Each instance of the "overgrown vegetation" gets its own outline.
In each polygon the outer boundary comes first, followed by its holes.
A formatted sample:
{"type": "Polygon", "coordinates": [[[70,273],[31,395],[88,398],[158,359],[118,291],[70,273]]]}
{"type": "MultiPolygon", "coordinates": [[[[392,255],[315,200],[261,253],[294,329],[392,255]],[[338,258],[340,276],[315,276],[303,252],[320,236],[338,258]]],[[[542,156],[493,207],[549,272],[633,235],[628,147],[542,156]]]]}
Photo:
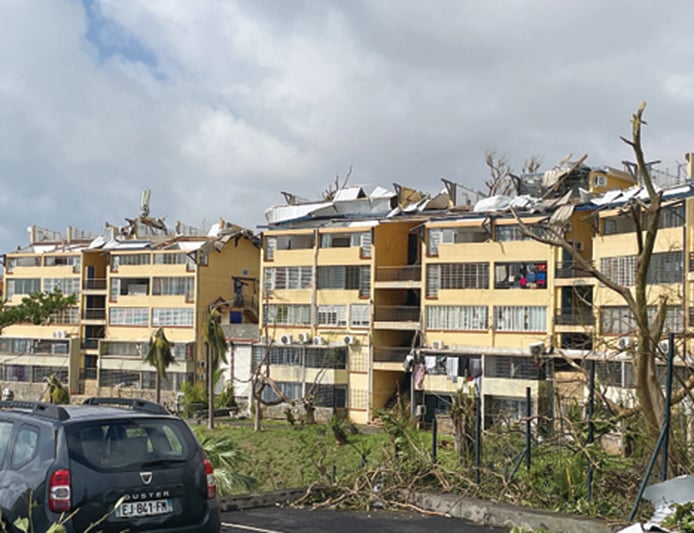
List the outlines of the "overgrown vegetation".
{"type": "MultiPolygon", "coordinates": [[[[257,490],[274,490],[293,487],[308,487],[303,503],[311,503],[314,507],[345,508],[367,510],[374,508],[413,509],[406,495],[420,491],[442,492],[518,505],[624,521],[634,501],[648,457],[644,455],[626,457],[606,452],[598,443],[588,444],[579,431],[573,438],[561,441],[545,437],[541,442],[534,438],[531,464],[529,470],[524,462],[517,468],[525,443],[525,436],[518,425],[502,423],[483,432],[478,484],[475,460],[467,453],[465,461],[460,462],[453,435],[440,434],[435,461],[432,457],[432,432],[418,429],[406,408],[378,414],[383,426],[379,429],[370,427],[366,432],[341,419],[334,419],[324,425],[291,425],[285,421],[267,420],[261,432],[254,432],[250,421],[238,421],[200,437],[206,449],[216,440],[218,448],[231,450],[227,467],[245,478],[254,480],[257,490]],[[592,468],[591,498],[588,497],[588,463],[592,468]]],[[[242,492],[247,488],[241,483],[220,484],[220,495],[242,492]]],[[[644,519],[652,510],[643,505],[641,515],[644,519]]],[[[212,461],[218,469],[221,462],[216,459],[212,461]]],[[[217,475],[223,480],[227,473],[222,472],[217,475]]]]}

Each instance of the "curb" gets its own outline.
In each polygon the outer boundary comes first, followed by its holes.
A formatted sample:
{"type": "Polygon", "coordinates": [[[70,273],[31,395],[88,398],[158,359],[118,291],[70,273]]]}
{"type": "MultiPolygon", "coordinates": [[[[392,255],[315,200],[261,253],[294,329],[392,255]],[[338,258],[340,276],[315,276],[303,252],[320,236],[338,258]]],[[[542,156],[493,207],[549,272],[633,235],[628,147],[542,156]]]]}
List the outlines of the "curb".
{"type": "MultiPolygon", "coordinates": [[[[490,502],[485,500],[477,500],[449,494],[421,493],[423,492],[409,493],[402,492],[403,500],[423,509],[436,512],[482,525],[511,528],[517,526],[532,530],[543,528],[550,533],[610,533],[614,530],[604,521],[579,517],[529,508],[518,507],[507,504],[490,502]]],[[[220,498],[220,510],[225,511],[242,510],[286,504],[294,502],[306,494],[306,488],[296,488],[260,493],[250,493],[220,498]]]]}
{"type": "Polygon", "coordinates": [[[305,495],[307,488],[295,488],[259,493],[250,493],[224,497],[220,498],[220,510],[227,511],[251,509],[261,507],[268,507],[283,504],[290,503],[305,495]]]}
{"type": "Polygon", "coordinates": [[[518,526],[533,530],[543,528],[551,533],[611,533],[612,529],[606,522],[594,519],[582,518],[569,515],[528,508],[524,508],[501,503],[496,503],[484,500],[478,500],[447,494],[412,493],[405,499],[410,503],[414,504],[424,509],[443,513],[478,524],[499,527],[510,527],[518,526]]]}

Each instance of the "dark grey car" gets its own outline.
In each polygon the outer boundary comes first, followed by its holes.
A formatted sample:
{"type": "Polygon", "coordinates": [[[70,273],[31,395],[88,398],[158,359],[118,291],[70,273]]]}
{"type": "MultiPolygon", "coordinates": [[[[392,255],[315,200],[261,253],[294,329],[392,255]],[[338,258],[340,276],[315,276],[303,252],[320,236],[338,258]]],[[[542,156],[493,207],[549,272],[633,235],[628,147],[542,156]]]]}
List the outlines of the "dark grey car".
{"type": "Polygon", "coordinates": [[[117,531],[216,532],[221,529],[213,470],[194,434],[184,421],[168,414],[162,406],[143,400],[95,398],[80,406],[58,406],[37,402],[0,402],[0,509],[4,523],[9,526],[18,518],[29,517],[30,508],[34,531],[45,531],[50,524],[70,515],[66,525],[68,531],[83,532],[88,530],[108,532],[117,531]]]}

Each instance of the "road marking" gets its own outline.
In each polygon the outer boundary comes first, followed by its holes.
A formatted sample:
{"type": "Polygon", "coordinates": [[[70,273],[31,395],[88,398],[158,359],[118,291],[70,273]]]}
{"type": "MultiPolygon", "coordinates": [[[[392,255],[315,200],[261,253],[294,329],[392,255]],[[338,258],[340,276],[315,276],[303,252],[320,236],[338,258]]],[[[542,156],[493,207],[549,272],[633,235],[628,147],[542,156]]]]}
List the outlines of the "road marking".
{"type": "Polygon", "coordinates": [[[260,533],[284,533],[284,532],[276,530],[264,529],[246,525],[222,522],[221,526],[236,528],[255,532],[260,533]]]}

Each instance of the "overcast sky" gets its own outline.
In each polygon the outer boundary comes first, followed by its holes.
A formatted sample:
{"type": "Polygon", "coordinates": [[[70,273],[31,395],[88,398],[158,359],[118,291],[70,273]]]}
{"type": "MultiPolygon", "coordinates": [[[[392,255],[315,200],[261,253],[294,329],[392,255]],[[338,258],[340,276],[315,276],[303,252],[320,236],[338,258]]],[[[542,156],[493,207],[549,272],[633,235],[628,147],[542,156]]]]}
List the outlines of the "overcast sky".
{"type": "Polygon", "coordinates": [[[99,233],[107,222],[119,224],[138,214],[141,190],[151,188],[151,215],[205,226],[221,218],[255,229],[264,223],[264,209],[282,201],[281,190],[313,199],[352,167],[350,183],[392,186],[393,181],[433,193],[440,191],[443,176],[482,190],[486,178],[485,149],[505,154],[517,170],[530,155],[541,156],[547,169],[566,155],[587,153],[589,165],[620,165],[633,154],[618,136],[630,134],[630,117],[642,100],[647,100],[645,142],[647,158],[674,172],[684,153],[694,149],[691,126],[694,119],[694,3],[687,1],[487,1],[385,0],[315,1],[0,0],[0,254],[28,243],[27,227],[33,224],[62,231],[69,225],[99,233]]]}

